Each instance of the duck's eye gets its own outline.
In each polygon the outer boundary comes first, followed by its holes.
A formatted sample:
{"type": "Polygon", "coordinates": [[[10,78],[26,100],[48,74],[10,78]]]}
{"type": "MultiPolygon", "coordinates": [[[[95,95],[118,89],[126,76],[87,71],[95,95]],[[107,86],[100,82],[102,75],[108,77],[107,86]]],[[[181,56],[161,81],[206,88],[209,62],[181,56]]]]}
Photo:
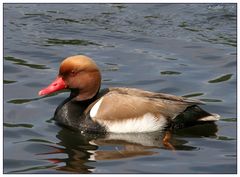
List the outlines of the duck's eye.
{"type": "Polygon", "coordinates": [[[73,70],[69,73],[73,76],[76,75],[77,72],[74,70],[73,70]]]}

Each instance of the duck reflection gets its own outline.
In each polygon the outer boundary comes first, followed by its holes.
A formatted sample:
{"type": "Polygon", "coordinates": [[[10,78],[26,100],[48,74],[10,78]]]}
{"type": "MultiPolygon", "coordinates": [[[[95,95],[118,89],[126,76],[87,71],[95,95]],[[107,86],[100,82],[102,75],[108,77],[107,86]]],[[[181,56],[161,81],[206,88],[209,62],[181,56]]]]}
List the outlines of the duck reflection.
{"type": "Polygon", "coordinates": [[[160,149],[170,150],[175,154],[174,152],[181,150],[191,151],[197,149],[197,147],[189,146],[187,141],[181,138],[188,137],[211,137],[216,136],[217,128],[216,124],[206,124],[192,127],[171,132],[169,131],[161,132],[121,134],[116,134],[110,133],[105,135],[93,134],[83,134],[76,132],[63,128],[58,132],[57,137],[60,141],[57,145],[64,148],[60,148],[56,146],[50,146],[55,149],[50,152],[38,154],[39,155],[55,155],[62,154],[67,155],[67,158],[48,158],[48,160],[53,163],[58,165],[55,170],[77,173],[90,173],[94,170],[94,166],[87,162],[93,162],[107,160],[117,160],[121,159],[138,157],[143,156],[150,156],[162,153],[160,149]]]}

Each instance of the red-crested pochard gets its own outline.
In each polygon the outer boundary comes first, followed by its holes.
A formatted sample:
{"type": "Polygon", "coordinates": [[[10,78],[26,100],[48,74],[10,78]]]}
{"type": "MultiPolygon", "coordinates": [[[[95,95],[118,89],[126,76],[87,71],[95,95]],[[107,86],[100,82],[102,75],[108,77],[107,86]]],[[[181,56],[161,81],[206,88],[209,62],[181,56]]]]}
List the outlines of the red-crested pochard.
{"type": "Polygon", "coordinates": [[[58,123],[83,132],[113,132],[118,133],[141,132],[161,131],[168,127],[183,127],[205,122],[213,122],[219,119],[220,116],[216,114],[211,114],[203,110],[197,105],[202,103],[201,101],[168,94],[158,93],[151,92],[133,88],[116,88],[116,87],[100,90],[101,82],[101,73],[95,62],[89,57],[82,55],[67,57],[61,64],[58,76],[47,88],[42,89],[39,93],[39,95],[46,95],[64,89],[70,89],[72,94],[62,103],[58,107],[55,112],[54,118],[58,123]]]}

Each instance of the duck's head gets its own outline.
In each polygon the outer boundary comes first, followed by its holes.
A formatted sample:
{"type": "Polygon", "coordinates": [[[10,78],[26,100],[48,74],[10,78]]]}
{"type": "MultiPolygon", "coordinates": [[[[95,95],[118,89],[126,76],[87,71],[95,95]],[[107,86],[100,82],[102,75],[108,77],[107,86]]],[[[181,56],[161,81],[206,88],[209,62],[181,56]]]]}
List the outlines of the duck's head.
{"type": "Polygon", "coordinates": [[[90,58],[86,56],[82,55],[78,55],[76,56],[72,56],[67,58],[63,60],[60,66],[59,73],[56,79],[47,87],[41,90],[40,89],[39,95],[41,96],[53,93],[60,90],[65,89],[71,89],[72,93],[76,94],[74,99],[78,101],[81,101],[93,98],[97,93],[100,87],[101,83],[101,76],[100,71],[97,66],[95,62],[90,58]]]}

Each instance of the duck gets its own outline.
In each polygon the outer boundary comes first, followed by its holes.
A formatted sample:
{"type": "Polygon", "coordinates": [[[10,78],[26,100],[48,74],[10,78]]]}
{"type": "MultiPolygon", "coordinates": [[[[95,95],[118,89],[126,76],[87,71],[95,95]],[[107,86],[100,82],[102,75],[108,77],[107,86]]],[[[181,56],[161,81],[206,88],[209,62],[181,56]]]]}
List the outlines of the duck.
{"type": "Polygon", "coordinates": [[[68,57],[62,61],[59,68],[59,72],[55,80],[49,85],[38,92],[39,96],[44,96],[66,89],[70,89],[70,94],[56,109],[54,115],[54,120],[61,125],[82,132],[107,133],[132,133],[162,131],[170,128],[173,129],[182,128],[204,123],[211,123],[219,120],[220,116],[214,113],[209,113],[198,106],[205,103],[196,99],[192,99],[180,96],[177,96],[165,93],[157,93],[136,88],[118,87],[112,87],[101,89],[101,73],[95,61],[89,57],[84,55],[77,55],[68,57]]]}

